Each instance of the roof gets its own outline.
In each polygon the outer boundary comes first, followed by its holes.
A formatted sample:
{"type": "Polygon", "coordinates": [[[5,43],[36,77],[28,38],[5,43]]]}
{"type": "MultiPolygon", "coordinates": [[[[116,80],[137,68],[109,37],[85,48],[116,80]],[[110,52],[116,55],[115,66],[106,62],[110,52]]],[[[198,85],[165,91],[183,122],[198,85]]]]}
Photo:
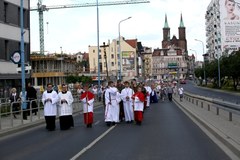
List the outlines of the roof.
{"type": "Polygon", "coordinates": [[[125,40],[125,42],[129,44],[131,47],[136,48],[137,48],[137,39],[128,39],[130,40],[125,40]]]}

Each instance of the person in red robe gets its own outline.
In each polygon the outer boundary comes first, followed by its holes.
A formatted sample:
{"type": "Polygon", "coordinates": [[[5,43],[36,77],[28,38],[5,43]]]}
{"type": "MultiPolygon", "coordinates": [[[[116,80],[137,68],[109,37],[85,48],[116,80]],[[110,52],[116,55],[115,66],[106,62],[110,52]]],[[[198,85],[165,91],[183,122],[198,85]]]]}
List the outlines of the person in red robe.
{"type": "Polygon", "coordinates": [[[84,119],[84,123],[86,124],[87,128],[91,128],[92,127],[93,119],[93,109],[94,99],[94,95],[93,93],[89,91],[89,87],[90,86],[86,85],[84,87],[84,92],[81,94],[80,99],[83,103],[83,107],[84,119]]]}
{"type": "Polygon", "coordinates": [[[132,97],[133,101],[133,105],[134,113],[135,120],[137,125],[141,125],[143,118],[143,114],[144,106],[145,96],[142,92],[142,87],[140,86],[138,86],[137,91],[132,97]]]}

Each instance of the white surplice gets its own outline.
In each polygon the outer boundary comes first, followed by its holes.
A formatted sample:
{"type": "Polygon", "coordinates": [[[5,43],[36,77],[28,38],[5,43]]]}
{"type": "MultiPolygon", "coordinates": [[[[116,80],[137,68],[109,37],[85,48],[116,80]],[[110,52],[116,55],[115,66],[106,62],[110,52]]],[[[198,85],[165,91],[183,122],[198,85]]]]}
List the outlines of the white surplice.
{"type": "Polygon", "coordinates": [[[56,116],[57,112],[57,104],[59,100],[58,95],[56,91],[52,91],[51,93],[47,93],[47,91],[44,91],[43,95],[42,96],[42,102],[44,105],[44,116],[56,116]],[[45,102],[45,100],[48,100],[46,99],[51,99],[51,101],[45,102]]]}
{"type": "Polygon", "coordinates": [[[72,106],[73,100],[74,102],[73,97],[70,91],[67,91],[67,93],[62,93],[61,91],[58,95],[59,99],[58,107],[59,106],[58,110],[59,112],[59,116],[72,115],[73,110],[72,106]],[[66,100],[67,103],[62,103],[61,105],[61,100],[66,100]]]}

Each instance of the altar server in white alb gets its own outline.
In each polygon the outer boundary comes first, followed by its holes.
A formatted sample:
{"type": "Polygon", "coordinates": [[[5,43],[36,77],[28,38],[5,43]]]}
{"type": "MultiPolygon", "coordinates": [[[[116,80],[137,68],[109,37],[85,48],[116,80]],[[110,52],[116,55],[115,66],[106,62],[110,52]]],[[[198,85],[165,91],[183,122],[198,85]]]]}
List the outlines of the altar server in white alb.
{"type": "Polygon", "coordinates": [[[120,111],[119,107],[119,103],[121,100],[120,93],[119,93],[117,88],[113,86],[115,85],[114,84],[111,80],[110,82],[109,80],[108,87],[105,92],[105,102],[106,106],[105,113],[105,121],[107,125],[108,126],[115,125],[116,122],[119,122],[119,111],[120,111]]]}
{"type": "Polygon", "coordinates": [[[59,103],[58,107],[60,123],[60,129],[62,130],[66,130],[72,127],[74,127],[74,123],[72,114],[73,112],[72,104],[73,102],[73,97],[71,92],[67,90],[67,85],[63,84],[62,85],[62,90],[58,95],[59,99],[59,103]]]}
{"type": "Polygon", "coordinates": [[[150,106],[150,94],[152,91],[151,86],[150,88],[149,83],[146,83],[145,90],[146,88],[146,100],[145,98],[146,102],[146,107],[149,108],[150,106]]]}
{"type": "Polygon", "coordinates": [[[57,112],[57,105],[58,101],[59,101],[57,92],[53,90],[53,87],[51,83],[47,84],[47,90],[45,91],[44,92],[42,96],[42,102],[44,105],[44,113],[46,124],[46,129],[50,131],[54,131],[56,127],[55,125],[55,121],[57,112]]]}
{"type": "Polygon", "coordinates": [[[127,81],[124,82],[125,88],[122,90],[121,95],[123,102],[123,106],[125,118],[125,122],[129,123],[133,122],[134,118],[133,107],[132,97],[134,93],[133,88],[132,90],[129,86],[129,82],[127,81]]]}

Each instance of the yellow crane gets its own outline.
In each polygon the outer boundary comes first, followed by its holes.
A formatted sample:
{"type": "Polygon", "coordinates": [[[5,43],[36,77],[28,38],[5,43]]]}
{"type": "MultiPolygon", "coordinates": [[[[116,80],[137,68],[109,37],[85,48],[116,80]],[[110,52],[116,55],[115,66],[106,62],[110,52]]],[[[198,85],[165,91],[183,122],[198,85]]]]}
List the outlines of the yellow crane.
{"type": "Polygon", "coordinates": [[[60,9],[71,8],[86,7],[103,6],[120,5],[132,4],[145,3],[150,3],[150,1],[146,0],[131,0],[121,1],[107,2],[91,3],[75,4],[61,5],[47,6],[42,4],[42,0],[38,0],[38,2],[37,7],[30,8],[30,11],[38,11],[39,13],[39,30],[40,50],[40,54],[44,54],[44,27],[43,12],[52,9],[60,9]]]}

